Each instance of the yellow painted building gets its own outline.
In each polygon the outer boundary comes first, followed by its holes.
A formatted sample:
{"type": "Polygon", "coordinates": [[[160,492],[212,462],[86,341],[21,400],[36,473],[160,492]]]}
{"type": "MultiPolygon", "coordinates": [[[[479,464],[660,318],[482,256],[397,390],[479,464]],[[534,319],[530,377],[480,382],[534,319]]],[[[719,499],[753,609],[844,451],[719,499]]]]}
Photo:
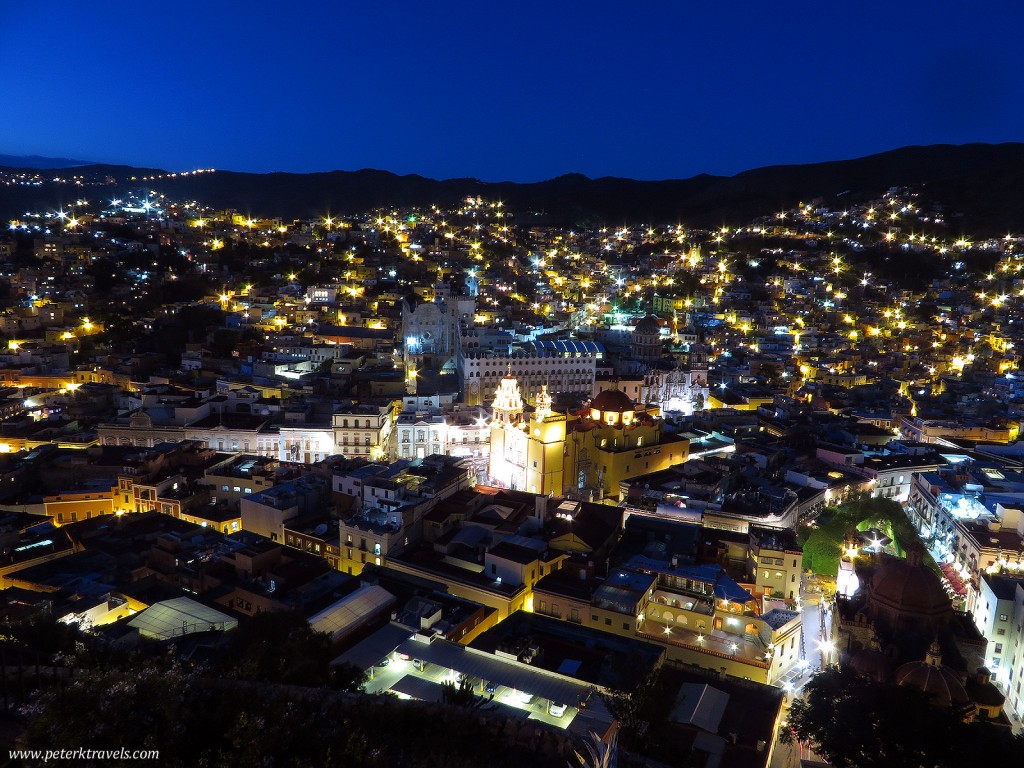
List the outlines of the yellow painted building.
{"type": "Polygon", "coordinates": [[[242,528],[240,511],[227,511],[213,505],[196,505],[186,510],[181,510],[177,516],[180,519],[203,527],[207,527],[225,534],[235,533],[242,528]]]}
{"type": "Polygon", "coordinates": [[[771,405],[774,399],[774,394],[752,395],[742,394],[731,390],[713,389],[708,392],[707,409],[721,409],[726,408],[741,411],[755,411],[762,406],[771,405]]]}
{"type": "Polygon", "coordinates": [[[660,470],[687,461],[690,443],[685,439],[665,434],[658,409],[637,405],[621,390],[607,390],[596,396],[585,414],[569,423],[564,473],[567,487],[577,493],[591,492],[596,499],[619,499],[621,482],[640,475],[660,470]]]}
{"type": "Polygon", "coordinates": [[[758,594],[785,598],[794,600],[799,598],[802,575],[802,548],[788,542],[787,537],[766,534],[753,541],[749,555],[750,561],[749,565],[755,574],[755,586],[758,594]]]}
{"type": "Polygon", "coordinates": [[[44,505],[47,515],[51,517],[56,525],[60,525],[83,521],[94,517],[113,514],[115,510],[114,499],[114,490],[113,486],[105,491],[101,490],[96,490],[66,493],[44,497],[44,505]]]}
{"type": "Polygon", "coordinates": [[[493,412],[491,429],[489,471],[492,480],[503,487],[542,494],[561,494],[564,484],[563,468],[566,439],[566,416],[551,411],[551,399],[545,385],[538,396],[534,412],[528,417],[524,415],[524,404],[515,378],[508,374],[501,380],[492,405],[493,412]]]}
{"type": "Polygon", "coordinates": [[[585,414],[568,416],[551,411],[552,400],[545,387],[538,396],[534,413],[526,417],[516,378],[507,374],[500,383],[493,403],[489,467],[490,482],[499,486],[542,494],[581,494],[597,499],[619,499],[621,481],[687,461],[689,444],[687,440],[665,434],[658,409],[635,405],[626,393],[619,390],[607,390],[597,394],[585,414]]]}
{"type": "Polygon", "coordinates": [[[443,582],[449,594],[478,603],[494,610],[493,619],[495,623],[503,620],[516,611],[527,609],[532,602],[532,588],[527,584],[513,585],[498,582],[480,573],[450,568],[438,569],[432,564],[418,563],[399,557],[386,560],[385,565],[397,571],[432,580],[443,582]]]}
{"type": "Polygon", "coordinates": [[[1001,443],[1009,443],[1018,440],[1020,432],[1020,421],[1008,421],[1002,424],[996,423],[981,424],[975,423],[962,423],[957,421],[927,420],[919,418],[914,415],[909,416],[901,414],[897,416],[897,424],[902,438],[928,443],[935,443],[945,439],[955,439],[984,442],[1001,443]]]}
{"type": "Polygon", "coordinates": [[[649,573],[616,569],[592,593],[585,579],[568,578],[569,573],[559,573],[535,585],[531,609],[537,613],[624,637],[638,638],[664,646],[669,659],[768,684],[776,683],[799,662],[802,626],[800,613],[775,609],[762,616],[761,601],[723,575],[718,565],[707,565],[649,573]]]}

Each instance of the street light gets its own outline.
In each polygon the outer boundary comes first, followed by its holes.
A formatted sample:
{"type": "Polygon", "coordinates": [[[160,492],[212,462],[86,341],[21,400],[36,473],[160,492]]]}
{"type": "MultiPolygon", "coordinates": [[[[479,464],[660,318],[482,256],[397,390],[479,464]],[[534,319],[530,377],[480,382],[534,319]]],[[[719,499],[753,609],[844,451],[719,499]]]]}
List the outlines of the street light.
{"type": "Polygon", "coordinates": [[[831,653],[835,650],[836,646],[834,641],[828,640],[818,641],[818,646],[822,656],[822,667],[827,666],[830,660],[831,653]]]}

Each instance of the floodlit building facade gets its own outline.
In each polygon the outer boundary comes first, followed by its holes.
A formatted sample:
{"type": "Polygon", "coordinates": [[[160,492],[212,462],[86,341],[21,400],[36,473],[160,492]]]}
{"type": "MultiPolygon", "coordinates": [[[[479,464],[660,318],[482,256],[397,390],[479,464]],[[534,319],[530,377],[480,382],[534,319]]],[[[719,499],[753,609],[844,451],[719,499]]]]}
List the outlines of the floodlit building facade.
{"type": "Polygon", "coordinates": [[[568,428],[565,471],[566,485],[573,494],[598,499],[610,498],[617,499],[621,496],[620,484],[629,478],[667,468],[687,460],[689,443],[686,439],[665,433],[658,409],[635,405],[626,393],[616,390],[606,390],[593,399],[590,405],[579,418],[573,418],[568,428]]]}
{"type": "Polygon", "coordinates": [[[1006,697],[1005,707],[1008,717],[1016,724],[1024,714],[1024,621],[1024,573],[1010,574],[986,574],[982,576],[980,593],[974,615],[975,624],[988,641],[986,649],[985,667],[991,671],[993,681],[1006,697]]]}
{"type": "Polygon", "coordinates": [[[543,384],[532,413],[528,414],[516,377],[509,374],[502,378],[493,402],[488,473],[492,483],[502,487],[544,494],[569,494],[575,497],[594,499],[619,498],[623,480],[687,461],[688,440],[664,433],[658,410],[635,405],[626,394],[618,390],[606,390],[597,395],[584,413],[564,415],[553,411],[551,396],[543,384]]]}
{"type": "Polygon", "coordinates": [[[564,483],[563,467],[566,442],[566,416],[551,411],[551,397],[544,386],[537,398],[537,406],[529,418],[525,414],[525,405],[520,394],[517,380],[509,374],[501,379],[499,388],[492,404],[489,474],[493,482],[507,488],[543,494],[561,494],[564,483]]]}

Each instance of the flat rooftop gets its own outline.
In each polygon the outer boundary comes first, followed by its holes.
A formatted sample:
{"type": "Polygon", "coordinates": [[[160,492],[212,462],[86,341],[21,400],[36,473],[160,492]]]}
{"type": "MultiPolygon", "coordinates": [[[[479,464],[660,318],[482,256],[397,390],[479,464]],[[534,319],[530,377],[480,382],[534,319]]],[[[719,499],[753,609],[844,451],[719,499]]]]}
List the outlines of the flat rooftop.
{"type": "Polygon", "coordinates": [[[570,676],[580,681],[611,689],[624,690],[640,682],[650,672],[662,663],[665,653],[664,646],[618,635],[525,611],[518,611],[473,640],[469,647],[493,655],[498,649],[507,649],[521,643],[539,648],[539,652],[533,660],[531,666],[570,676]]]}

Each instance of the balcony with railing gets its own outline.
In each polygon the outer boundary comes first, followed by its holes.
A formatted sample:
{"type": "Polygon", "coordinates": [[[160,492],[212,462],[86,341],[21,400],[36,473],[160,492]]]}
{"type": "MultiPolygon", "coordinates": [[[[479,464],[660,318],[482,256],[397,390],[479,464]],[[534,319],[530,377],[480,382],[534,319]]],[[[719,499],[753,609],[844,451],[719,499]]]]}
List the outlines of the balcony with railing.
{"type": "Polygon", "coordinates": [[[692,612],[707,616],[713,616],[715,611],[713,600],[710,596],[693,593],[668,591],[660,588],[655,590],[651,601],[653,605],[658,605],[692,612]]]}

